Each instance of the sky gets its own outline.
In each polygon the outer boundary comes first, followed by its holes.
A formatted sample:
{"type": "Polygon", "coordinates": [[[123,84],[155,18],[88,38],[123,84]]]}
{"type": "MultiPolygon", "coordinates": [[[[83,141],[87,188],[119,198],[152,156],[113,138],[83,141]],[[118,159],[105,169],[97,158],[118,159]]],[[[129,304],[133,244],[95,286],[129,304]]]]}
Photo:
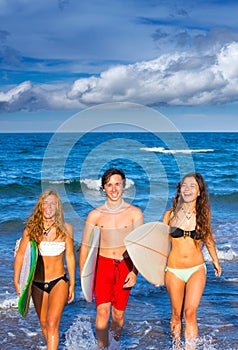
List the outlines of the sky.
{"type": "MultiPolygon", "coordinates": [[[[180,131],[238,131],[238,24],[237,20],[238,0],[196,0],[40,0],[0,0],[0,132],[20,132],[45,131],[54,132],[76,113],[105,104],[131,103],[155,110],[162,114],[180,131]]],[[[156,119],[151,121],[150,129],[157,130],[156,119]]],[[[94,112],[92,118],[98,118],[94,112]]]]}

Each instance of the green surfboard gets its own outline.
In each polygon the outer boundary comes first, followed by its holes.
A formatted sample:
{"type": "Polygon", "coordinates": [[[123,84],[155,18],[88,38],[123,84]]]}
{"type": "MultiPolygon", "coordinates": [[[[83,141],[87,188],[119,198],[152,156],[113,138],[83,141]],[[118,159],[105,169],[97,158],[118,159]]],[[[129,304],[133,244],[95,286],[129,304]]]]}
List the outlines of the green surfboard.
{"type": "Polygon", "coordinates": [[[28,312],[31,294],[33,280],[37,261],[38,255],[38,250],[37,245],[35,241],[31,240],[28,244],[25,252],[23,264],[21,271],[20,278],[20,291],[21,293],[18,302],[18,309],[20,313],[25,318],[28,312]]]}

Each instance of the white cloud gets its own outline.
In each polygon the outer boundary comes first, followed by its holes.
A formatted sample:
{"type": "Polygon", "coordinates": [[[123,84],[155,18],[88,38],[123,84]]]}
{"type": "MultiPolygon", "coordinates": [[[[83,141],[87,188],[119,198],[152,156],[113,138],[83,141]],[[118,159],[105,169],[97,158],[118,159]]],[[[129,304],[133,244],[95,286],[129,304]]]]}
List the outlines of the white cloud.
{"type": "Polygon", "coordinates": [[[32,97],[31,90],[32,86],[31,82],[27,81],[11,89],[5,93],[6,92],[0,92],[0,107],[2,111],[5,111],[20,110],[25,106],[29,106],[32,97]]]}
{"type": "Polygon", "coordinates": [[[1,110],[8,111],[13,111],[25,109],[31,110],[42,109],[78,109],[97,104],[111,102],[133,102],[147,105],[198,106],[227,103],[237,101],[238,97],[238,69],[237,65],[238,57],[238,43],[234,42],[224,47],[213,56],[198,57],[195,53],[188,52],[165,55],[153,60],[139,62],[135,64],[114,66],[102,72],[99,77],[94,76],[76,80],[72,86],[59,84],[45,85],[26,82],[4,92],[0,93],[1,110]]]}
{"type": "Polygon", "coordinates": [[[0,4],[0,48],[2,80],[4,84],[0,88],[0,111],[41,110],[72,110],[107,102],[128,101],[153,106],[165,105],[172,106],[198,106],[227,103],[237,101],[238,75],[237,55],[238,50],[237,15],[238,4],[231,2],[227,5],[211,1],[185,1],[176,1],[136,0],[106,0],[78,1],[66,0],[33,2],[29,0],[15,1],[2,0],[0,4]],[[72,82],[73,77],[81,75],[85,73],[90,77],[78,79],[72,82]]]}

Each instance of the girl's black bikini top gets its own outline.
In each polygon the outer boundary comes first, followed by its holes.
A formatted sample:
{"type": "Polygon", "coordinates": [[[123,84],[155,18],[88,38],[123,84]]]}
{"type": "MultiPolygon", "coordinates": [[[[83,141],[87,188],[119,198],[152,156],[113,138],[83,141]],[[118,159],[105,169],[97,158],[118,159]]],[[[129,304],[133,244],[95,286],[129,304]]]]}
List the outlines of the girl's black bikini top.
{"type": "MultiPolygon", "coordinates": [[[[170,234],[172,238],[189,237],[193,239],[195,239],[196,233],[196,231],[195,230],[191,231],[184,230],[180,228],[176,227],[171,227],[171,232],[170,234]]],[[[196,239],[201,239],[198,237],[196,237],[196,239]]]]}

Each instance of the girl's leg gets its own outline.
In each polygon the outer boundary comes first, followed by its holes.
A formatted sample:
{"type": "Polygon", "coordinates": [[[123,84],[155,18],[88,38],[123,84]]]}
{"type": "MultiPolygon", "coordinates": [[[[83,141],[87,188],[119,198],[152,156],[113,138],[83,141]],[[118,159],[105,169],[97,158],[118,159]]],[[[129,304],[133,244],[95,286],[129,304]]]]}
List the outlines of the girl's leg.
{"type": "Polygon", "coordinates": [[[41,326],[44,337],[47,343],[47,321],[48,301],[48,294],[37,287],[33,285],[32,290],[32,297],[35,309],[37,314],[40,321],[41,326]]]}
{"type": "Polygon", "coordinates": [[[68,294],[69,290],[68,283],[61,279],[53,288],[49,294],[48,310],[47,317],[47,350],[57,350],[59,342],[59,327],[63,311],[68,298],[68,294]]]}
{"type": "Polygon", "coordinates": [[[186,347],[187,350],[192,350],[196,348],[196,341],[198,334],[198,330],[196,314],[204,289],[206,281],[206,273],[204,267],[202,266],[195,272],[193,274],[188,281],[186,287],[186,295],[184,305],[185,330],[185,340],[187,344],[186,347]]]}
{"type": "Polygon", "coordinates": [[[174,345],[179,345],[181,337],[182,323],[183,304],[184,300],[185,286],[185,282],[184,282],[174,274],[172,272],[168,271],[167,271],[165,275],[165,281],[166,285],[169,295],[171,304],[172,314],[170,325],[171,331],[172,336],[174,345]]]}

